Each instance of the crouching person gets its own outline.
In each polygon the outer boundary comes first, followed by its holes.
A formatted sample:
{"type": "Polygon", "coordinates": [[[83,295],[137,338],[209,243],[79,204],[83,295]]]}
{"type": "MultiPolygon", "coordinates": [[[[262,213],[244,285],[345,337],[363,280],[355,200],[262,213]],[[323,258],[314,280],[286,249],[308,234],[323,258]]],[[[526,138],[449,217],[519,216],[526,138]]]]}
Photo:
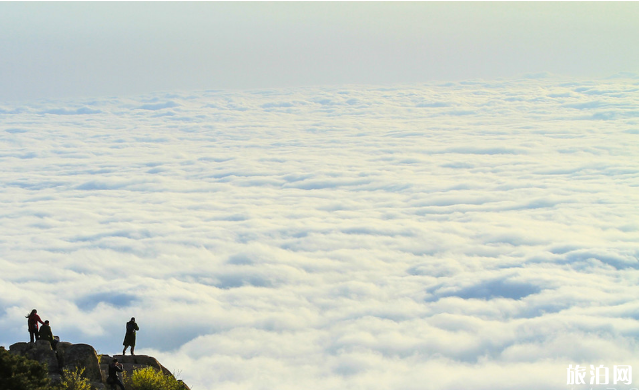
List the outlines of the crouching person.
{"type": "Polygon", "coordinates": [[[118,372],[122,372],[124,367],[120,364],[116,358],[114,358],[108,368],[108,374],[107,383],[113,390],[117,384],[121,390],[126,390],[123,384],[120,380],[118,376],[118,372]]]}
{"type": "Polygon", "coordinates": [[[41,340],[45,340],[49,341],[53,350],[55,351],[57,346],[58,340],[53,336],[49,320],[45,320],[44,324],[40,327],[38,334],[38,339],[41,340]]]}

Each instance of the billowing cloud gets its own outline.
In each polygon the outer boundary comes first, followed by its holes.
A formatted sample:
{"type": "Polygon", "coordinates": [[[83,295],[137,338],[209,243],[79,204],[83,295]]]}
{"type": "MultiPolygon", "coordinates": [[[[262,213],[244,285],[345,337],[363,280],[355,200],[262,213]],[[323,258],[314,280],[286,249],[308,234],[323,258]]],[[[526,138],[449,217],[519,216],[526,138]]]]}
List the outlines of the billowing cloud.
{"type": "Polygon", "coordinates": [[[154,355],[196,389],[498,389],[565,389],[567,364],[638,364],[635,341],[639,331],[637,187],[639,183],[638,134],[639,83],[630,77],[587,81],[532,77],[527,79],[383,87],[298,88],[236,92],[207,91],[74,101],[44,101],[0,106],[0,204],[0,343],[6,346],[27,338],[25,314],[35,307],[63,340],[94,344],[103,354],[120,352],[125,322],[134,315],[141,326],[136,352],[154,355]]]}

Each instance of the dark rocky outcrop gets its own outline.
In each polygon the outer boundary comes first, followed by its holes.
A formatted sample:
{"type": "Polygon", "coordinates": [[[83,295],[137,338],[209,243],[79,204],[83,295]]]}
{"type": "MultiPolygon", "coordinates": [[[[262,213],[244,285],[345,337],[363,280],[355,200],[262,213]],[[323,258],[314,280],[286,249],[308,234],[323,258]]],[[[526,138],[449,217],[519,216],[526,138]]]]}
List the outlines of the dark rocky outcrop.
{"type": "MultiPolygon", "coordinates": [[[[51,348],[51,344],[43,339],[32,344],[24,342],[17,343],[10,346],[10,353],[23,356],[47,365],[49,375],[54,382],[60,382],[62,370],[67,369],[72,371],[78,368],[85,368],[84,375],[95,389],[103,390],[107,388],[105,382],[108,375],[108,366],[115,357],[122,364],[127,375],[131,375],[135,369],[151,367],[167,375],[174,376],[171,372],[153,357],[144,355],[117,355],[111,356],[103,354],[98,355],[92,346],[85,344],[74,344],[66,342],[57,343],[56,352],[51,348]]],[[[188,386],[182,382],[184,389],[189,390],[188,386]]]]}
{"type": "Polygon", "coordinates": [[[112,357],[108,355],[101,355],[100,363],[100,367],[106,374],[108,377],[108,367],[114,358],[117,358],[119,363],[122,363],[125,372],[130,375],[135,369],[147,367],[152,367],[157,370],[161,371],[166,375],[173,375],[170,371],[162,365],[153,357],[144,355],[115,355],[112,357]]]}
{"type": "Polygon", "coordinates": [[[23,356],[29,359],[34,360],[46,365],[50,374],[56,374],[60,372],[59,363],[56,354],[53,350],[49,341],[43,340],[39,340],[32,344],[24,342],[14,344],[10,346],[10,352],[17,355],[23,356]]]}
{"type": "Polygon", "coordinates": [[[77,368],[85,368],[84,376],[92,383],[102,383],[106,380],[106,376],[102,373],[97,354],[92,346],[85,344],[59,343],[62,344],[57,347],[58,353],[59,364],[62,369],[66,369],[73,371],[77,368]]]}

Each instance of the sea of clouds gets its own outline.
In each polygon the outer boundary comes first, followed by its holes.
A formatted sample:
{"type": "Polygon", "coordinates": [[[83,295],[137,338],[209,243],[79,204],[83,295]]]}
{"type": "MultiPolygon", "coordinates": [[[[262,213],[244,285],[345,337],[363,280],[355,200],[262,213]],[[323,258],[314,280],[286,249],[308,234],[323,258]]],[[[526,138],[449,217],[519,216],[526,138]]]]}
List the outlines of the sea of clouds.
{"type": "Polygon", "coordinates": [[[519,80],[477,81],[377,87],[356,86],[151,94],[142,96],[0,104],[0,345],[28,340],[25,315],[35,307],[63,341],[93,344],[101,353],[120,354],[125,322],[134,315],[139,325],[137,353],[153,355],[194,389],[344,390],[567,389],[567,365],[633,365],[639,379],[639,89],[639,77],[590,81],[532,77],[519,80]]]}

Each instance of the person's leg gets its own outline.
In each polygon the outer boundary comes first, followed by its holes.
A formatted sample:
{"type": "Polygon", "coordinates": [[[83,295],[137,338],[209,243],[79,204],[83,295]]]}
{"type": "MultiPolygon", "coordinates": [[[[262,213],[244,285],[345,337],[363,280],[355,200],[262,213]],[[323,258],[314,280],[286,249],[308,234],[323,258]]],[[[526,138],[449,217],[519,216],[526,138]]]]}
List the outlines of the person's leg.
{"type": "Polygon", "coordinates": [[[131,355],[134,355],[134,351],[135,345],[132,345],[131,348],[131,355]]]}
{"type": "Polygon", "coordinates": [[[119,386],[122,389],[120,390],[125,390],[125,388],[122,382],[118,379],[115,382],[115,384],[119,386]]]}
{"type": "Polygon", "coordinates": [[[29,330],[30,338],[30,343],[34,343],[35,335],[35,333],[30,331],[29,330]]]}

